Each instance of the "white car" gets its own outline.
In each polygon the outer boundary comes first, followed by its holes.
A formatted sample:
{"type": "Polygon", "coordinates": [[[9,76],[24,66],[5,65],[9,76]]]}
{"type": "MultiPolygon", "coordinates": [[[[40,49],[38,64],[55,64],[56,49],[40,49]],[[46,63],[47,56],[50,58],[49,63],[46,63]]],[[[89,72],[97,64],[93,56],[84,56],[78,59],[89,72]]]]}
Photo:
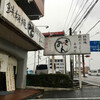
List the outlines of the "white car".
{"type": "Polygon", "coordinates": [[[98,71],[96,70],[89,70],[88,72],[88,76],[89,75],[97,76],[98,75],[98,71]]]}
{"type": "Polygon", "coordinates": [[[41,65],[37,65],[36,68],[35,74],[48,74],[48,66],[45,64],[39,64],[41,65]]]}

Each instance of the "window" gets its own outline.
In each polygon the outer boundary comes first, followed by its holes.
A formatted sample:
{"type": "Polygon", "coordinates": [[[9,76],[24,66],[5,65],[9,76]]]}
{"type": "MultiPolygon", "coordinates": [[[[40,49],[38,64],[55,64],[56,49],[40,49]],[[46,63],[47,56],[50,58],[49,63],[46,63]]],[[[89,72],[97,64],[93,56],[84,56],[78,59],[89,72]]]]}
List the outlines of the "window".
{"type": "Polygon", "coordinates": [[[99,68],[98,73],[100,73],[100,69],[99,68]]]}
{"type": "Polygon", "coordinates": [[[92,70],[91,73],[97,73],[97,71],[96,70],[92,70]]]}
{"type": "Polygon", "coordinates": [[[50,59],[50,62],[52,62],[52,59],[50,59]]]}
{"type": "Polygon", "coordinates": [[[61,59],[61,62],[63,62],[63,59],[61,59]]]}
{"type": "Polygon", "coordinates": [[[38,66],[37,64],[36,70],[42,70],[47,69],[47,65],[40,65],[38,66]]]}

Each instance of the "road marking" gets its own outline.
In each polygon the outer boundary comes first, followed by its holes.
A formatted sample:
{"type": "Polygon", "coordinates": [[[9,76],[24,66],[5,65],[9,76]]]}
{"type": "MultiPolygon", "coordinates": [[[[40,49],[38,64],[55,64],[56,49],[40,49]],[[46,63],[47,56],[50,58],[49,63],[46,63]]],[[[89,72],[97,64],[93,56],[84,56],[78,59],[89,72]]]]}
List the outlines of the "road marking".
{"type": "MultiPolygon", "coordinates": [[[[100,97],[87,97],[85,98],[45,98],[47,99],[41,98],[43,99],[37,99],[40,100],[100,100],[100,97]]],[[[26,99],[29,100],[38,100],[36,99],[26,99]]]]}

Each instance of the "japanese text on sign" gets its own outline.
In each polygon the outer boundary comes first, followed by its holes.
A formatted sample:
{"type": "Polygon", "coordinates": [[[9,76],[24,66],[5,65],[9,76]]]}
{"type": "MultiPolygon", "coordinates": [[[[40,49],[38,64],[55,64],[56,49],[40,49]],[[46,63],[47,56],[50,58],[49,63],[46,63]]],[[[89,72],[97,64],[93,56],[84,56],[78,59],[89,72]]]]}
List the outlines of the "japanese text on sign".
{"type": "Polygon", "coordinates": [[[56,55],[71,54],[86,54],[90,53],[90,49],[89,36],[88,34],[84,35],[76,35],[64,37],[50,37],[46,38],[45,45],[46,43],[45,47],[45,51],[44,54],[47,55],[56,55]]]}
{"type": "Polygon", "coordinates": [[[8,2],[7,5],[7,9],[6,13],[11,14],[17,21],[23,25],[25,29],[27,29],[26,26],[26,19],[25,19],[22,17],[21,16],[18,12],[18,10],[15,10],[15,8],[13,4],[12,6],[10,2],[8,2]]]}

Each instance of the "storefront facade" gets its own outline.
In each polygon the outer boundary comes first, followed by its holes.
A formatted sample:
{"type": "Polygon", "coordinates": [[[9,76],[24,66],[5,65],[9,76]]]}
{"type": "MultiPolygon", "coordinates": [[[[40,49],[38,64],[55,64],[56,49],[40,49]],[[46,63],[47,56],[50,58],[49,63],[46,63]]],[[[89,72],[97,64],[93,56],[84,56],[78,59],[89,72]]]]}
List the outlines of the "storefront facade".
{"type": "Polygon", "coordinates": [[[38,29],[31,21],[29,18],[24,12],[17,4],[14,0],[0,0],[0,91],[4,90],[8,91],[12,91],[16,89],[17,88],[25,88],[26,86],[26,73],[27,67],[26,69],[27,59],[27,52],[30,51],[34,51],[39,50],[44,48],[44,42],[45,38],[44,37],[38,29]],[[2,88],[3,87],[5,88],[2,88]]]}

